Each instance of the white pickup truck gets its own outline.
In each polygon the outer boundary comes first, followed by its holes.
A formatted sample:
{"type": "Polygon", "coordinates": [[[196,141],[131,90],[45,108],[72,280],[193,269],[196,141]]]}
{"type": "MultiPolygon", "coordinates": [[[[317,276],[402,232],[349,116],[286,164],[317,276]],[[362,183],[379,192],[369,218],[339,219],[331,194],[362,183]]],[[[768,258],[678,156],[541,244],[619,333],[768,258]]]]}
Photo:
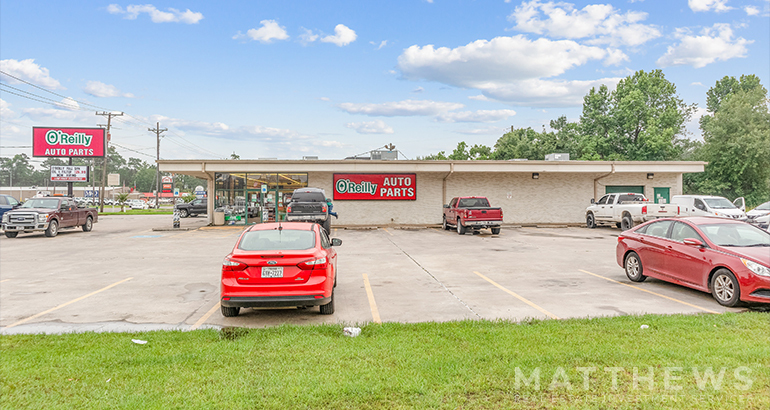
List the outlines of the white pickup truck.
{"type": "Polygon", "coordinates": [[[591,200],[591,204],[586,210],[586,224],[588,228],[594,228],[600,224],[613,224],[623,230],[631,229],[634,225],[653,219],[668,217],[676,217],[679,213],[679,206],[670,204],[657,204],[650,202],[644,195],[635,193],[612,193],[603,196],[597,201],[591,200]]]}

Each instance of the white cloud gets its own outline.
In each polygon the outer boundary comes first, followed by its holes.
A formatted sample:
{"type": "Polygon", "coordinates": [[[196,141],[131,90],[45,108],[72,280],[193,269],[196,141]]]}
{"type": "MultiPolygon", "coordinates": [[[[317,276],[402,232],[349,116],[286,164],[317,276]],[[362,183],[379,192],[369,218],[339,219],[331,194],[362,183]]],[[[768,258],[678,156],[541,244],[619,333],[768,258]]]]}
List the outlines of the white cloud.
{"type": "Polygon", "coordinates": [[[361,122],[347,123],[345,126],[348,128],[354,129],[357,133],[362,134],[393,134],[394,130],[383,121],[381,120],[374,120],[376,121],[365,122],[361,122]]]}
{"type": "Polygon", "coordinates": [[[6,101],[2,99],[0,99],[0,118],[6,119],[15,118],[16,114],[10,109],[10,104],[6,101]]]}
{"type": "Polygon", "coordinates": [[[629,57],[625,53],[620,50],[616,49],[608,49],[607,52],[608,54],[603,63],[605,66],[618,65],[625,61],[629,61],[629,57]]]}
{"type": "Polygon", "coordinates": [[[733,39],[733,33],[729,24],[715,24],[710,28],[704,28],[699,36],[691,35],[688,29],[677,29],[676,37],[681,40],[679,44],[668,47],[666,54],[659,58],[656,63],[661,67],[666,67],[678,65],[689,65],[696,68],[701,68],[713,62],[745,57],[748,51],[746,46],[754,42],[740,37],[733,39]]]}
{"type": "Polygon", "coordinates": [[[728,0],[688,0],[688,4],[691,9],[695,12],[706,12],[712,10],[718,12],[725,12],[732,9],[732,7],[727,6],[728,0]]]}
{"type": "Polygon", "coordinates": [[[320,41],[325,42],[332,43],[340,47],[345,46],[351,43],[356,40],[357,36],[355,31],[342,24],[338,24],[335,28],[335,35],[330,35],[322,38],[320,41]]]}
{"type": "Polygon", "coordinates": [[[702,132],[700,128],[700,119],[703,115],[707,115],[708,113],[706,108],[696,107],[695,111],[692,116],[689,122],[685,123],[685,127],[689,138],[695,140],[703,140],[702,136],[702,132]]]}
{"type": "Polygon", "coordinates": [[[412,93],[421,93],[425,90],[424,89],[423,87],[418,87],[413,90],[412,89],[412,93]]]}
{"type": "Polygon", "coordinates": [[[489,101],[489,98],[482,94],[479,95],[471,96],[468,97],[468,99],[478,101],[489,101]]]}
{"type": "Polygon", "coordinates": [[[604,62],[616,63],[626,55],[593,46],[585,46],[570,40],[552,40],[541,38],[533,41],[519,35],[512,37],[498,37],[491,40],[480,40],[452,49],[444,47],[435,48],[431,45],[420,47],[415,45],[408,48],[398,57],[398,65],[405,79],[435,81],[454,86],[481,90],[486,97],[519,104],[532,104],[540,106],[561,106],[580,105],[584,94],[593,86],[604,84],[612,85],[617,83],[617,79],[605,79],[590,81],[546,80],[542,79],[557,76],[570,69],[584,64],[592,60],[610,59],[604,62]]]}
{"type": "Polygon", "coordinates": [[[759,14],[760,12],[761,11],[757,8],[753,6],[746,6],[745,5],[744,10],[748,16],[754,16],[759,14]]]}
{"type": "Polygon", "coordinates": [[[700,82],[694,82],[690,84],[694,86],[699,86],[703,87],[704,85],[700,82]]]}
{"type": "Polygon", "coordinates": [[[285,28],[280,26],[275,20],[261,20],[262,27],[255,29],[249,29],[245,35],[239,31],[232,39],[241,39],[248,38],[254,41],[258,41],[264,44],[268,44],[273,42],[273,40],[285,40],[289,38],[285,28]]]}
{"type": "Polygon", "coordinates": [[[405,100],[397,102],[390,102],[379,104],[364,103],[360,104],[350,103],[343,103],[338,105],[342,110],[351,114],[362,114],[370,116],[384,116],[388,117],[397,116],[432,116],[464,107],[464,105],[458,103],[438,102],[427,100],[405,100]]]}
{"type": "Polygon", "coordinates": [[[377,50],[381,49],[387,45],[387,40],[384,40],[379,43],[379,44],[373,41],[368,42],[373,45],[377,46],[376,49],[377,50]]]}
{"type": "Polygon", "coordinates": [[[441,114],[436,117],[437,121],[442,122],[487,122],[489,123],[499,121],[510,117],[517,114],[514,110],[505,109],[501,110],[481,110],[475,111],[453,112],[441,114]]]}
{"type": "MultiPolygon", "coordinates": [[[[21,60],[7,59],[5,60],[0,60],[0,70],[20,79],[45,88],[54,89],[65,89],[57,80],[50,77],[49,70],[34,63],[34,59],[21,60]]],[[[10,77],[4,75],[0,75],[1,80],[10,84],[21,84],[22,82],[10,77]]]]}
{"type": "Polygon", "coordinates": [[[517,6],[508,19],[516,24],[514,29],[525,32],[539,34],[554,38],[577,39],[587,39],[587,44],[608,44],[614,47],[621,46],[637,46],[662,35],[655,26],[638,23],[647,18],[647,13],[631,11],[624,14],[609,4],[596,4],[588,5],[579,10],[574,8],[574,4],[561,2],[557,3],[534,0],[517,6]],[[542,19],[541,14],[547,18],[542,19]]]}
{"type": "Polygon", "coordinates": [[[123,93],[113,85],[109,85],[98,81],[89,81],[84,89],[87,94],[97,97],[121,97],[132,98],[135,96],[130,93],[123,93]]]}
{"type": "Polygon", "coordinates": [[[145,13],[149,15],[153,23],[161,23],[178,22],[188,24],[196,24],[204,18],[203,14],[198,12],[193,12],[189,9],[182,11],[169,7],[167,12],[161,11],[154,6],[149,4],[143,5],[130,5],[123,9],[120,5],[114,4],[110,4],[106,10],[111,14],[124,14],[126,19],[133,20],[137,18],[140,14],[145,13]]]}
{"type": "Polygon", "coordinates": [[[300,40],[301,43],[306,44],[314,42],[319,38],[319,35],[313,33],[313,31],[305,28],[301,28],[303,32],[304,33],[299,36],[300,40]]]}
{"type": "Polygon", "coordinates": [[[319,99],[323,101],[329,102],[330,100],[331,102],[331,99],[327,97],[320,97],[319,99]]]}

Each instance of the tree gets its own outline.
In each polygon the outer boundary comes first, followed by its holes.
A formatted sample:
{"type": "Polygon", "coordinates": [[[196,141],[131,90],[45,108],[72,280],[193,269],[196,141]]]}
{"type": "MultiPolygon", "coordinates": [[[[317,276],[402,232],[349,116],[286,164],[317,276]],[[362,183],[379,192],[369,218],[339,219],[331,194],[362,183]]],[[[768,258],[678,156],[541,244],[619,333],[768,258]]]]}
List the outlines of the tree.
{"type": "Polygon", "coordinates": [[[705,194],[712,194],[732,198],[743,196],[750,207],[766,201],[770,198],[770,114],[768,107],[767,90],[759,85],[746,89],[737,86],[730,93],[720,96],[720,101],[713,116],[709,120],[701,122],[704,139],[704,143],[697,155],[698,159],[708,162],[704,173],[688,179],[688,189],[705,194]]]}
{"type": "Polygon", "coordinates": [[[122,192],[124,193],[119,193],[116,198],[118,202],[121,206],[121,211],[119,212],[124,212],[124,208],[126,201],[127,201],[130,194],[128,193],[122,192]]]}
{"type": "Polygon", "coordinates": [[[707,93],[707,111],[712,114],[713,114],[719,111],[722,101],[729,95],[741,90],[748,91],[758,88],[763,88],[758,77],[752,74],[750,75],[742,75],[738,81],[733,76],[726,76],[716,82],[715,86],[709,89],[707,93]]]}
{"type": "Polygon", "coordinates": [[[34,167],[30,163],[30,158],[24,153],[15,155],[11,158],[0,158],[0,169],[2,169],[3,178],[8,181],[9,186],[17,185],[16,186],[33,185],[33,179],[34,167]]]}
{"type": "Polygon", "coordinates": [[[520,159],[530,159],[532,160],[541,159],[541,152],[539,148],[539,134],[531,128],[519,128],[505,134],[497,140],[494,147],[493,158],[497,160],[520,159]]]}

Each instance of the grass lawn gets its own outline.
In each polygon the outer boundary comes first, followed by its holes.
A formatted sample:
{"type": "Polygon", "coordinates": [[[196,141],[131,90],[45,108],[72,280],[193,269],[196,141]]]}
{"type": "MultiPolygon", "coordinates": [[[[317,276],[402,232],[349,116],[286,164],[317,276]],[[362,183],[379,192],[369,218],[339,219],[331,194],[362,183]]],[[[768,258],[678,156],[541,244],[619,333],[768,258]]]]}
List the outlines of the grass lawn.
{"type": "Polygon", "coordinates": [[[104,206],[104,212],[99,213],[99,216],[114,215],[158,215],[165,214],[169,215],[173,214],[173,208],[148,209],[144,210],[133,210],[125,207],[125,212],[120,212],[120,207],[112,207],[104,206]]]}
{"type": "Polygon", "coordinates": [[[342,335],[342,325],[287,326],[259,329],[200,330],[189,332],[152,332],[128,334],[1,335],[0,384],[0,407],[7,409],[37,408],[42,409],[106,408],[317,409],[509,408],[750,409],[770,409],[770,313],[750,313],[717,315],[629,316],[610,318],[537,321],[522,323],[479,321],[407,324],[392,323],[364,325],[361,335],[353,339],[342,335]],[[134,344],[131,339],[147,340],[147,345],[134,344]]]}

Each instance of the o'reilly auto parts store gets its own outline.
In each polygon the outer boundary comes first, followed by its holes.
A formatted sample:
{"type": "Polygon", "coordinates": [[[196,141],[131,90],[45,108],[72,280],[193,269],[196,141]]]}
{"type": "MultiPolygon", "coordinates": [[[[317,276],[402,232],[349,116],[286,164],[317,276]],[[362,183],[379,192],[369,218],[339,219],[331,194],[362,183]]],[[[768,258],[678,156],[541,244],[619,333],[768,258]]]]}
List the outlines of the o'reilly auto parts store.
{"type": "MultiPolygon", "coordinates": [[[[250,220],[245,209],[259,208],[271,210],[264,213],[264,220],[280,219],[293,190],[302,187],[322,188],[333,202],[339,218],[332,223],[338,226],[428,225],[441,223],[443,205],[456,196],[487,196],[492,206],[502,207],[506,224],[581,224],[591,199],[613,192],[638,192],[657,202],[669,201],[671,197],[682,193],[682,174],[703,172],[706,162],[614,162],[592,161],[423,161],[401,160],[160,160],[159,165],[161,172],[184,174],[207,180],[209,222],[214,223],[214,210],[245,214],[237,223],[251,223],[263,220],[261,215],[250,220]]],[[[228,218],[228,223],[234,223],[235,218],[228,218]]]]}

